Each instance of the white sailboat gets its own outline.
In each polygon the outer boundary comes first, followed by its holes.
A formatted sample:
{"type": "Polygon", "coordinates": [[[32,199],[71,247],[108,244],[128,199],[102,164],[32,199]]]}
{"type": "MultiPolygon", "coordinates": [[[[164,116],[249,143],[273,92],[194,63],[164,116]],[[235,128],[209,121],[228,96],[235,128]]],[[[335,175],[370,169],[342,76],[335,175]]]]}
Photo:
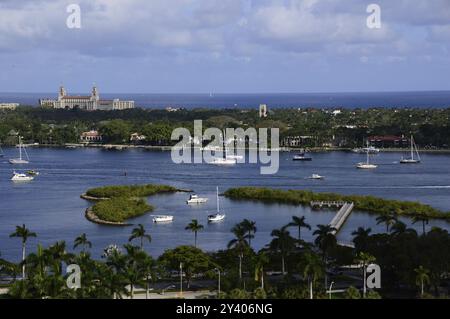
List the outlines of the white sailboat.
{"type": "Polygon", "coordinates": [[[370,153],[368,149],[368,144],[367,142],[366,155],[367,157],[366,162],[361,162],[356,165],[357,168],[360,169],[375,169],[379,166],[370,163],[370,153]]]}
{"type": "Polygon", "coordinates": [[[225,219],[226,215],[222,213],[220,213],[219,202],[219,191],[218,186],[216,190],[217,206],[217,210],[216,214],[209,215],[208,218],[208,222],[212,223],[215,222],[219,222],[225,219]]]}
{"type": "Polygon", "coordinates": [[[402,158],[400,161],[401,164],[417,164],[421,162],[420,154],[419,153],[417,147],[417,145],[415,144],[413,136],[411,136],[411,144],[410,157],[408,158],[402,158]],[[416,158],[415,156],[416,154],[416,158]]]}
{"type": "Polygon", "coordinates": [[[14,158],[9,160],[9,163],[12,164],[28,164],[29,162],[29,158],[25,148],[22,143],[21,137],[19,135],[18,139],[19,139],[18,149],[19,147],[19,158],[14,158]],[[27,159],[23,159],[22,154],[23,153],[24,153],[27,159]]]}

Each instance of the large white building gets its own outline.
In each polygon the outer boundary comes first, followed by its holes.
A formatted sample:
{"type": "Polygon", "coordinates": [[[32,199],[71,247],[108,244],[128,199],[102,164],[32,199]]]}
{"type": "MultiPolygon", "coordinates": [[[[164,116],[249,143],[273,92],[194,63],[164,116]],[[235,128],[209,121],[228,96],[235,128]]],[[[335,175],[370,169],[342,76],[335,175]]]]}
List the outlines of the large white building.
{"type": "Polygon", "coordinates": [[[59,109],[80,109],[89,111],[98,110],[119,110],[130,109],[134,108],[134,101],[121,101],[118,99],[108,100],[104,100],[100,99],[99,93],[97,88],[95,85],[92,89],[91,96],[73,96],[67,95],[65,88],[61,85],[59,92],[57,100],[49,99],[41,99],[39,102],[41,107],[45,107],[59,109]]]}

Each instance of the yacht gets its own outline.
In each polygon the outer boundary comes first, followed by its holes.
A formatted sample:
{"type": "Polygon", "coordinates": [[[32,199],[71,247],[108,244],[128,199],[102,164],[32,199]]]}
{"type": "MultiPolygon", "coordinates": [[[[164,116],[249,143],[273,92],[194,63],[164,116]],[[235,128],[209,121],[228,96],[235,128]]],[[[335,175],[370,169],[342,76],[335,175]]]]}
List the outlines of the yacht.
{"type": "Polygon", "coordinates": [[[19,135],[19,142],[18,146],[19,150],[19,158],[14,158],[9,160],[9,163],[12,164],[28,164],[29,162],[29,158],[25,148],[22,143],[21,138],[19,135]],[[23,159],[22,154],[22,152],[24,152],[26,156],[27,160],[23,159]]]}
{"type": "Polygon", "coordinates": [[[294,161],[312,161],[312,158],[308,156],[307,157],[303,151],[302,153],[301,153],[294,155],[293,160],[294,161]]]}
{"type": "Polygon", "coordinates": [[[325,177],[318,174],[313,174],[308,178],[310,179],[317,180],[321,180],[325,178],[325,177]]]}
{"type": "Polygon", "coordinates": [[[219,203],[219,190],[217,186],[216,191],[217,210],[217,212],[216,213],[208,216],[208,222],[212,223],[217,222],[223,221],[225,219],[226,215],[220,212],[219,203]]]}
{"type": "Polygon", "coordinates": [[[402,158],[400,161],[401,164],[417,164],[421,162],[420,154],[419,153],[417,147],[417,145],[415,144],[413,136],[411,136],[411,144],[410,157],[408,158],[402,158]],[[416,158],[415,156],[416,154],[416,158]]]}
{"type": "Polygon", "coordinates": [[[353,149],[353,152],[356,153],[360,154],[364,154],[368,152],[370,154],[378,154],[380,151],[380,149],[376,148],[373,146],[368,146],[364,148],[359,148],[353,149]]]}
{"type": "Polygon", "coordinates": [[[156,223],[169,223],[173,222],[174,218],[174,216],[164,215],[155,215],[157,216],[153,216],[153,222],[156,223]]]}
{"type": "Polygon", "coordinates": [[[187,199],[187,204],[197,204],[206,203],[208,200],[208,198],[202,198],[195,194],[192,194],[188,200],[187,199]]]}
{"type": "Polygon", "coordinates": [[[237,163],[236,159],[224,158],[214,158],[212,162],[210,162],[210,164],[217,165],[235,165],[237,163]]]}
{"type": "Polygon", "coordinates": [[[32,176],[30,176],[22,173],[18,173],[14,171],[13,174],[12,178],[11,176],[11,181],[17,182],[26,181],[31,181],[35,178],[32,176]]]}
{"type": "MultiPolygon", "coordinates": [[[[367,158],[366,162],[362,162],[357,164],[356,167],[359,169],[375,169],[379,166],[370,163],[370,159],[369,144],[368,146],[367,144],[366,150],[366,154],[367,158]]],[[[368,142],[366,143],[368,144],[368,142]]]]}

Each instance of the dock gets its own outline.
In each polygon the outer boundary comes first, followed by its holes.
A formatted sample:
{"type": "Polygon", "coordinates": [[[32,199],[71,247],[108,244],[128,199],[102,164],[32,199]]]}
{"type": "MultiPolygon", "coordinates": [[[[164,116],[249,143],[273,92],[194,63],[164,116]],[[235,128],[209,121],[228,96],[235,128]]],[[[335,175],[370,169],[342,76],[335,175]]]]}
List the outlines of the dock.
{"type": "Polygon", "coordinates": [[[342,227],[350,215],[354,208],[354,203],[349,202],[337,201],[313,201],[309,204],[314,208],[324,208],[322,207],[333,208],[331,207],[339,208],[339,210],[328,225],[336,229],[332,232],[335,236],[342,227]]]}

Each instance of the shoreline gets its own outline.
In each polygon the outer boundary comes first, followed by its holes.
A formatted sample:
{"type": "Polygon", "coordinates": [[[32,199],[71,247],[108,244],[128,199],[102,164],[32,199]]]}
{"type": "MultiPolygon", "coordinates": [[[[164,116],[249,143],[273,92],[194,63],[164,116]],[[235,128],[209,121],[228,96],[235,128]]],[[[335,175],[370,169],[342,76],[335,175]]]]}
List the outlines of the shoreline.
{"type": "Polygon", "coordinates": [[[85,210],[85,216],[87,220],[96,224],[108,226],[119,226],[121,227],[126,226],[130,226],[134,225],[130,223],[116,222],[112,222],[103,220],[98,217],[93,211],[91,206],[85,210]]]}
{"type": "MultiPolygon", "coordinates": [[[[127,144],[85,144],[67,143],[63,145],[44,144],[34,145],[28,145],[28,147],[35,148],[61,148],[68,149],[89,148],[93,148],[114,151],[125,151],[130,149],[152,151],[171,151],[173,146],[167,145],[156,146],[127,144]]],[[[315,147],[307,148],[298,147],[300,148],[288,147],[280,147],[278,152],[298,152],[305,149],[309,152],[352,152],[353,148],[345,148],[315,147]]],[[[418,151],[422,153],[439,154],[450,154],[450,149],[418,149],[418,151]]],[[[380,148],[380,153],[398,153],[409,152],[409,148],[380,148]]],[[[15,146],[8,146],[12,148],[15,146]]]]}

